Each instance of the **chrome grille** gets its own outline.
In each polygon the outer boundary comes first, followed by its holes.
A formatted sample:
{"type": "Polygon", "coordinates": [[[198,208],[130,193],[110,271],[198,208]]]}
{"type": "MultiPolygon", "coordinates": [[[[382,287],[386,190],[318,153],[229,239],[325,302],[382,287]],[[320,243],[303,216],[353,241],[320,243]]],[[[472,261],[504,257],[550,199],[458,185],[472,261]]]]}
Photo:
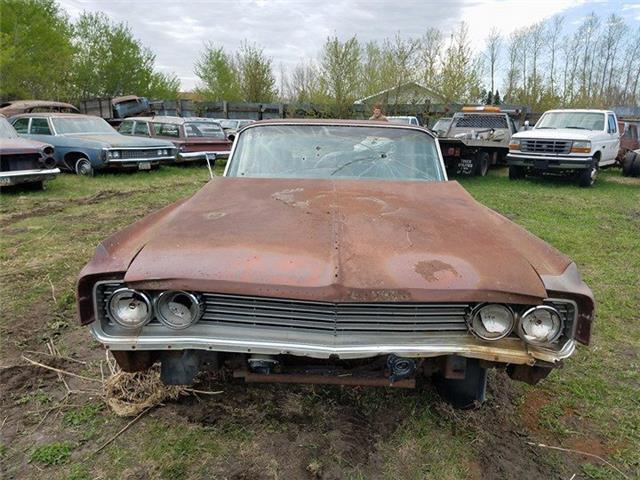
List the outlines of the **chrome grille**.
{"type": "Polygon", "coordinates": [[[158,150],[163,150],[159,148],[157,149],[142,149],[128,150],[124,149],[119,151],[121,160],[136,160],[154,158],[158,157],[163,156],[158,154],[158,150]]]}
{"type": "MultiPolygon", "coordinates": [[[[465,316],[471,305],[458,303],[447,304],[401,303],[343,303],[313,302],[283,299],[215,294],[202,294],[205,304],[205,311],[199,324],[217,324],[240,327],[257,327],[308,330],[322,332],[377,332],[394,333],[467,331],[465,316]]],[[[122,284],[112,283],[104,283],[97,290],[97,302],[101,319],[107,319],[106,312],[107,298],[122,284]]],[[[159,322],[153,320],[151,324],[159,322]]]]}
{"type": "Polygon", "coordinates": [[[570,152],[572,141],[557,140],[529,139],[521,139],[521,152],[540,153],[563,154],[569,154],[570,152]]]}

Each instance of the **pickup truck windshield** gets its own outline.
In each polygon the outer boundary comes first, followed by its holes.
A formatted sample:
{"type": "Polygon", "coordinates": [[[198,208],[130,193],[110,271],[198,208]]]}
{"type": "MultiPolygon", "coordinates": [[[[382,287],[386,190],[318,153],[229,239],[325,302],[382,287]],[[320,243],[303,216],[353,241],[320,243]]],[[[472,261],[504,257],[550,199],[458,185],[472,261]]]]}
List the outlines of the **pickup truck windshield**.
{"type": "Polygon", "coordinates": [[[603,113],[591,112],[546,112],[536,124],[535,129],[554,129],[563,128],[587,130],[595,130],[599,131],[604,130],[605,120],[605,116],[603,113]]]}
{"type": "Polygon", "coordinates": [[[55,130],[58,135],[73,134],[112,134],[117,133],[106,121],[100,118],[96,118],[77,116],[63,117],[52,118],[52,122],[54,126],[55,130]]]}
{"type": "Polygon", "coordinates": [[[226,175],[237,177],[308,178],[353,178],[438,181],[444,180],[435,140],[427,133],[406,128],[321,125],[267,125],[247,128],[240,136],[226,175]]]}

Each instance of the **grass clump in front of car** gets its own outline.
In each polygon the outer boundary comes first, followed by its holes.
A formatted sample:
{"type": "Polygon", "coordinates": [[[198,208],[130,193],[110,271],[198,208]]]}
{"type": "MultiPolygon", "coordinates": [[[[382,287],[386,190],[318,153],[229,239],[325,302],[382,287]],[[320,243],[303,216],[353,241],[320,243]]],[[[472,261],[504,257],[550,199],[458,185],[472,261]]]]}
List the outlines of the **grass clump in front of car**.
{"type": "Polygon", "coordinates": [[[66,463],[70,456],[73,450],[73,445],[69,442],[56,442],[39,446],[34,449],[31,455],[31,461],[36,461],[49,466],[56,465],[60,465],[66,463]]]}

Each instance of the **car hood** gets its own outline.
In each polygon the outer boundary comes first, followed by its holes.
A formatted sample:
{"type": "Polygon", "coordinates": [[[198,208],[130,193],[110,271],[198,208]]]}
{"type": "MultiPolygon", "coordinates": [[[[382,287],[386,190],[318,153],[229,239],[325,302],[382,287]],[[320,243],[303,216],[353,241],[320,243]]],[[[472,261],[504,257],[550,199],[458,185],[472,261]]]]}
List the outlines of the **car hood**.
{"type": "Polygon", "coordinates": [[[535,129],[517,133],[513,135],[513,138],[526,139],[537,139],[572,140],[590,140],[593,136],[599,132],[595,131],[575,129],[559,128],[557,129],[535,129]]]}
{"type": "Polygon", "coordinates": [[[24,138],[0,138],[0,153],[4,155],[30,153],[36,152],[40,153],[47,144],[37,141],[24,138]]]}
{"type": "Polygon", "coordinates": [[[546,296],[546,291],[540,275],[560,275],[571,262],[568,258],[510,221],[475,201],[457,182],[397,182],[391,181],[216,178],[189,199],[161,210],[113,236],[100,245],[94,258],[80,277],[124,276],[126,282],[139,288],[154,289],[176,288],[188,290],[329,301],[492,301],[533,304],[546,296]]]}
{"type": "Polygon", "coordinates": [[[88,141],[92,141],[100,143],[104,145],[104,147],[122,148],[133,147],[142,148],[147,147],[151,148],[155,147],[166,148],[174,148],[173,143],[168,141],[148,138],[127,136],[117,133],[109,134],[91,134],[65,135],[66,137],[70,137],[88,141]]]}

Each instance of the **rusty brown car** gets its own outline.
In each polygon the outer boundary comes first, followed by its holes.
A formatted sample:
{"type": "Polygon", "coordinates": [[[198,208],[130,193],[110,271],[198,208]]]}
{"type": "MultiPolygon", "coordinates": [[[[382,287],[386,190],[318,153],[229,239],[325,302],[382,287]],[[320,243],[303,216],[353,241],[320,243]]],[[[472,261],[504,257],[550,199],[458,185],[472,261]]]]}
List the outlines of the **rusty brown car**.
{"type": "Polygon", "coordinates": [[[53,101],[31,100],[21,100],[6,102],[0,104],[0,113],[8,117],[13,116],[18,114],[29,113],[56,112],[59,113],[80,113],[76,107],[68,103],[53,101]]]}
{"type": "Polygon", "coordinates": [[[410,387],[431,376],[444,397],[458,407],[468,407],[484,400],[488,367],[505,368],[512,378],[536,383],[575,351],[577,343],[588,344],[594,315],[594,299],[571,259],[504,217],[475,201],[458,183],[448,181],[436,137],[423,127],[366,121],[270,120],[248,125],[237,138],[223,177],[215,178],[194,195],[158,211],[102,242],[78,280],[79,319],[112,354],[125,371],[142,370],[160,361],[162,380],[174,384],[190,384],[201,367],[222,369],[248,382],[279,382],[410,387]]]}

